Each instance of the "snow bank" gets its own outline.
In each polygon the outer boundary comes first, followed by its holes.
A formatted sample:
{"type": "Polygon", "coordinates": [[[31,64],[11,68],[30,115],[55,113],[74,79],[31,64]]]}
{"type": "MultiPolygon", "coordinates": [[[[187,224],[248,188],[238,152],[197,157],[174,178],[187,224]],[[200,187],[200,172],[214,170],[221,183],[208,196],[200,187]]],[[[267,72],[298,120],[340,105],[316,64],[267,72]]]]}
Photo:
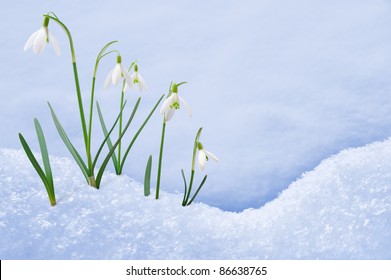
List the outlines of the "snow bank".
{"type": "Polygon", "coordinates": [[[106,174],[101,190],[96,190],[87,186],[75,164],[67,158],[52,157],[58,206],[50,207],[45,190],[24,154],[21,150],[0,149],[0,259],[319,259],[391,259],[391,139],[360,148],[346,150],[324,161],[317,167],[289,186],[278,198],[259,209],[248,209],[240,213],[226,212],[198,202],[184,209],[180,204],[182,195],[162,192],[159,202],[150,197],[144,197],[142,185],[125,176],[106,174]]]}

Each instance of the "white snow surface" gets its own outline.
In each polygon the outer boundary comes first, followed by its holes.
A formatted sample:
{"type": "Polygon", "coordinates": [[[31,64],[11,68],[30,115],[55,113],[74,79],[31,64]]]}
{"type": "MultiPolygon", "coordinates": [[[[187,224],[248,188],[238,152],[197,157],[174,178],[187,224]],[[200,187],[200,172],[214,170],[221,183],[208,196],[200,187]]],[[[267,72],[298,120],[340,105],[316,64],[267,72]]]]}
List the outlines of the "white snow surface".
{"type": "Polygon", "coordinates": [[[162,192],[160,200],[143,196],[143,185],[124,175],[120,176],[110,173],[105,174],[101,189],[97,190],[87,186],[74,162],[67,158],[51,157],[58,206],[50,207],[45,189],[22,150],[0,149],[0,259],[391,259],[391,139],[358,148],[345,150],[321,162],[314,170],[304,174],[276,198],[259,209],[247,209],[240,213],[228,212],[200,203],[184,208],[180,205],[182,195],[162,192]]]}

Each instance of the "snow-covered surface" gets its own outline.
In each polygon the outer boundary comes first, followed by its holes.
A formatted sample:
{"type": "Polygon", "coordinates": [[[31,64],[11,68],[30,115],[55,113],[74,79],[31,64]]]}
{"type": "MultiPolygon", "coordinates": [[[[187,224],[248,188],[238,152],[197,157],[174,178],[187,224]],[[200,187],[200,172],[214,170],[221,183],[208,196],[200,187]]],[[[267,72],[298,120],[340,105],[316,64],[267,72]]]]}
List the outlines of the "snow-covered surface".
{"type": "MultiPolygon", "coordinates": [[[[134,59],[138,61],[141,72],[150,89],[142,94],[143,98],[133,124],[123,140],[130,142],[132,134],[161,95],[166,92],[171,81],[189,81],[180,90],[180,94],[189,104],[194,112],[191,119],[181,109],[167,125],[162,182],[170,192],[180,192],[182,188],[181,168],[189,169],[194,138],[199,127],[203,126],[202,143],[218,156],[221,163],[208,165],[208,185],[199,196],[200,201],[226,210],[237,211],[251,207],[256,208],[273,199],[303,172],[311,170],[322,160],[348,147],[359,147],[391,136],[391,36],[391,0],[242,0],[208,0],[207,4],[197,0],[138,1],[132,0],[57,1],[44,0],[40,1],[2,1],[0,23],[1,44],[0,61],[0,147],[19,149],[18,132],[22,133],[35,151],[39,149],[35,136],[33,118],[37,117],[41,123],[50,150],[57,156],[69,156],[69,152],[63,144],[51,119],[47,101],[51,103],[75,147],[83,154],[84,145],[80,122],[67,37],[60,26],[51,21],[49,28],[59,41],[62,54],[59,58],[50,45],[39,57],[30,51],[22,52],[28,37],[42,25],[42,14],[52,11],[67,25],[74,39],[83,100],[87,115],[92,74],[97,54],[106,43],[113,40],[120,40],[113,47],[121,52],[123,63],[127,68],[134,59]]],[[[148,156],[153,153],[155,169],[159,151],[162,116],[157,113],[153,116],[133,148],[125,165],[128,175],[138,181],[142,181],[148,156]]],[[[108,122],[113,122],[118,112],[120,97],[120,86],[104,89],[104,79],[115,64],[116,55],[103,58],[97,72],[96,97],[108,122]]],[[[103,137],[95,110],[92,144],[94,152],[98,149],[103,137]]],[[[125,94],[128,101],[124,114],[129,115],[139,93],[130,90],[125,94]]]]}
{"type": "Polygon", "coordinates": [[[346,150],[325,160],[317,167],[292,184],[277,198],[259,209],[247,209],[240,213],[228,212],[200,203],[184,208],[180,205],[181,195],[163,192],[158,202],[152,197],[144,197],[142,185],[128,177],[105,174],[102,189],[96,190],[87,186],[74,163],[68,158],[52,157],[58,205],[50,208],[45,190],[22,150],[0,149],[0,259],[319,259],[391,259],[391,139],[359,148],[346,150]]]}

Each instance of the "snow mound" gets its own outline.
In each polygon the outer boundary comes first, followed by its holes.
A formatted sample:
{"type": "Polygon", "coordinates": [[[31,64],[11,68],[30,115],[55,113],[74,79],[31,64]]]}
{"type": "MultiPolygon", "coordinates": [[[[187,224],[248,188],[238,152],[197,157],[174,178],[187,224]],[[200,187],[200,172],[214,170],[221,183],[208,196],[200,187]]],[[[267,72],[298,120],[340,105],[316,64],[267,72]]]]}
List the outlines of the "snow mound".
{"type": "Polygon", "coordinates": [[[45,190],[23,152],[19,150],[0,149],[0,259],[391,259],[391,139],[359,148],[346,150],[324,161],[317,167],[292,184],[277,198],[259,209],[248,209],[240,213],[225,212],[201,203],[184,208],[180,204],[182,195],[162,192],[161,199],[157,201],[152,197],[143,197],[143,186],[126,176],[118,176],[109,173],[105,175],[101,190],[96,190],[87,186],[75,164],[68,158],[51,157],[58,205],[50,207],[45,190]]]}

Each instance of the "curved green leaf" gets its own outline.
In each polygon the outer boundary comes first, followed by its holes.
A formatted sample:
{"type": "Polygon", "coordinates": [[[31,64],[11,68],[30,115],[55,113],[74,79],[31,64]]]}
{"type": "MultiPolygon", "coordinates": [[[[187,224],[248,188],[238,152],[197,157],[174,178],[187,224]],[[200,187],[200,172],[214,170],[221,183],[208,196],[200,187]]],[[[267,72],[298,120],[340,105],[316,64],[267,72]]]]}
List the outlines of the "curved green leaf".
{"type": "Polygon", "coordinates": [[[193,201],[198,194],[205,182],[207,178],[207,176],[206,174],[202,181],[200,185],[190,201],[187,204],[188,207],[193,201]]]}
{"type": "MultiPolygon", "coordinates": [[[[47,180],[49,184],[49,185],[53,186],[53,178],[50,163],[49,156],[46,143],[42,129],[38,119],[35,118],[34,121],[36,131],[38,140],[39,142],[41,153],[47,180]]],[[[54,192],[53,190],[53,194],[54,196],[54,192]]]]}
{"type": "Polygon", "coordinates": [[[153,108],[143,123],[135,134],[127,148],[122,159],[121,165],[120,168],[120,172],[121,174],[127,157],[133,145],[137,139],[137,138],[149,120],[155,111],[162,99],[163,99],[164,95],[162,95],[153,108]]]}
{"type": "Polygon", "coordinates": [[[141,100],[141,97],[139,97],[134,108],[132,113],[128,120],[128,121],[122,132],[122,133],[112,147],[104,160],[98,172],[96,179],[96,186],[99,190],[101,180],[105,169],[111,157],[112,153],[114,153],[115,150],[118,145],[121,141],[122,137],[124,136],[132,121],[135,113],[138,107],[141,100]]]}
{"type": "Polygon", "coordinates": [[[152,155],[150,155],[147,163],[145,172],[144,181],[144,194],[145,196],[149,196],[150,194],[150,187],[151,177],[152,159],[152,155]]]}
{"type": "Polygon", "coordinates": [[[58,132],[61,138],[66,146],[78,165],[84,176],[87,182],[88,184],[89,182],[89,173],[88,169],[86,165],[77,151],[71,142],[61,124],[56,115],[49,102],[48,103],[52,117],[58,132]]]}

